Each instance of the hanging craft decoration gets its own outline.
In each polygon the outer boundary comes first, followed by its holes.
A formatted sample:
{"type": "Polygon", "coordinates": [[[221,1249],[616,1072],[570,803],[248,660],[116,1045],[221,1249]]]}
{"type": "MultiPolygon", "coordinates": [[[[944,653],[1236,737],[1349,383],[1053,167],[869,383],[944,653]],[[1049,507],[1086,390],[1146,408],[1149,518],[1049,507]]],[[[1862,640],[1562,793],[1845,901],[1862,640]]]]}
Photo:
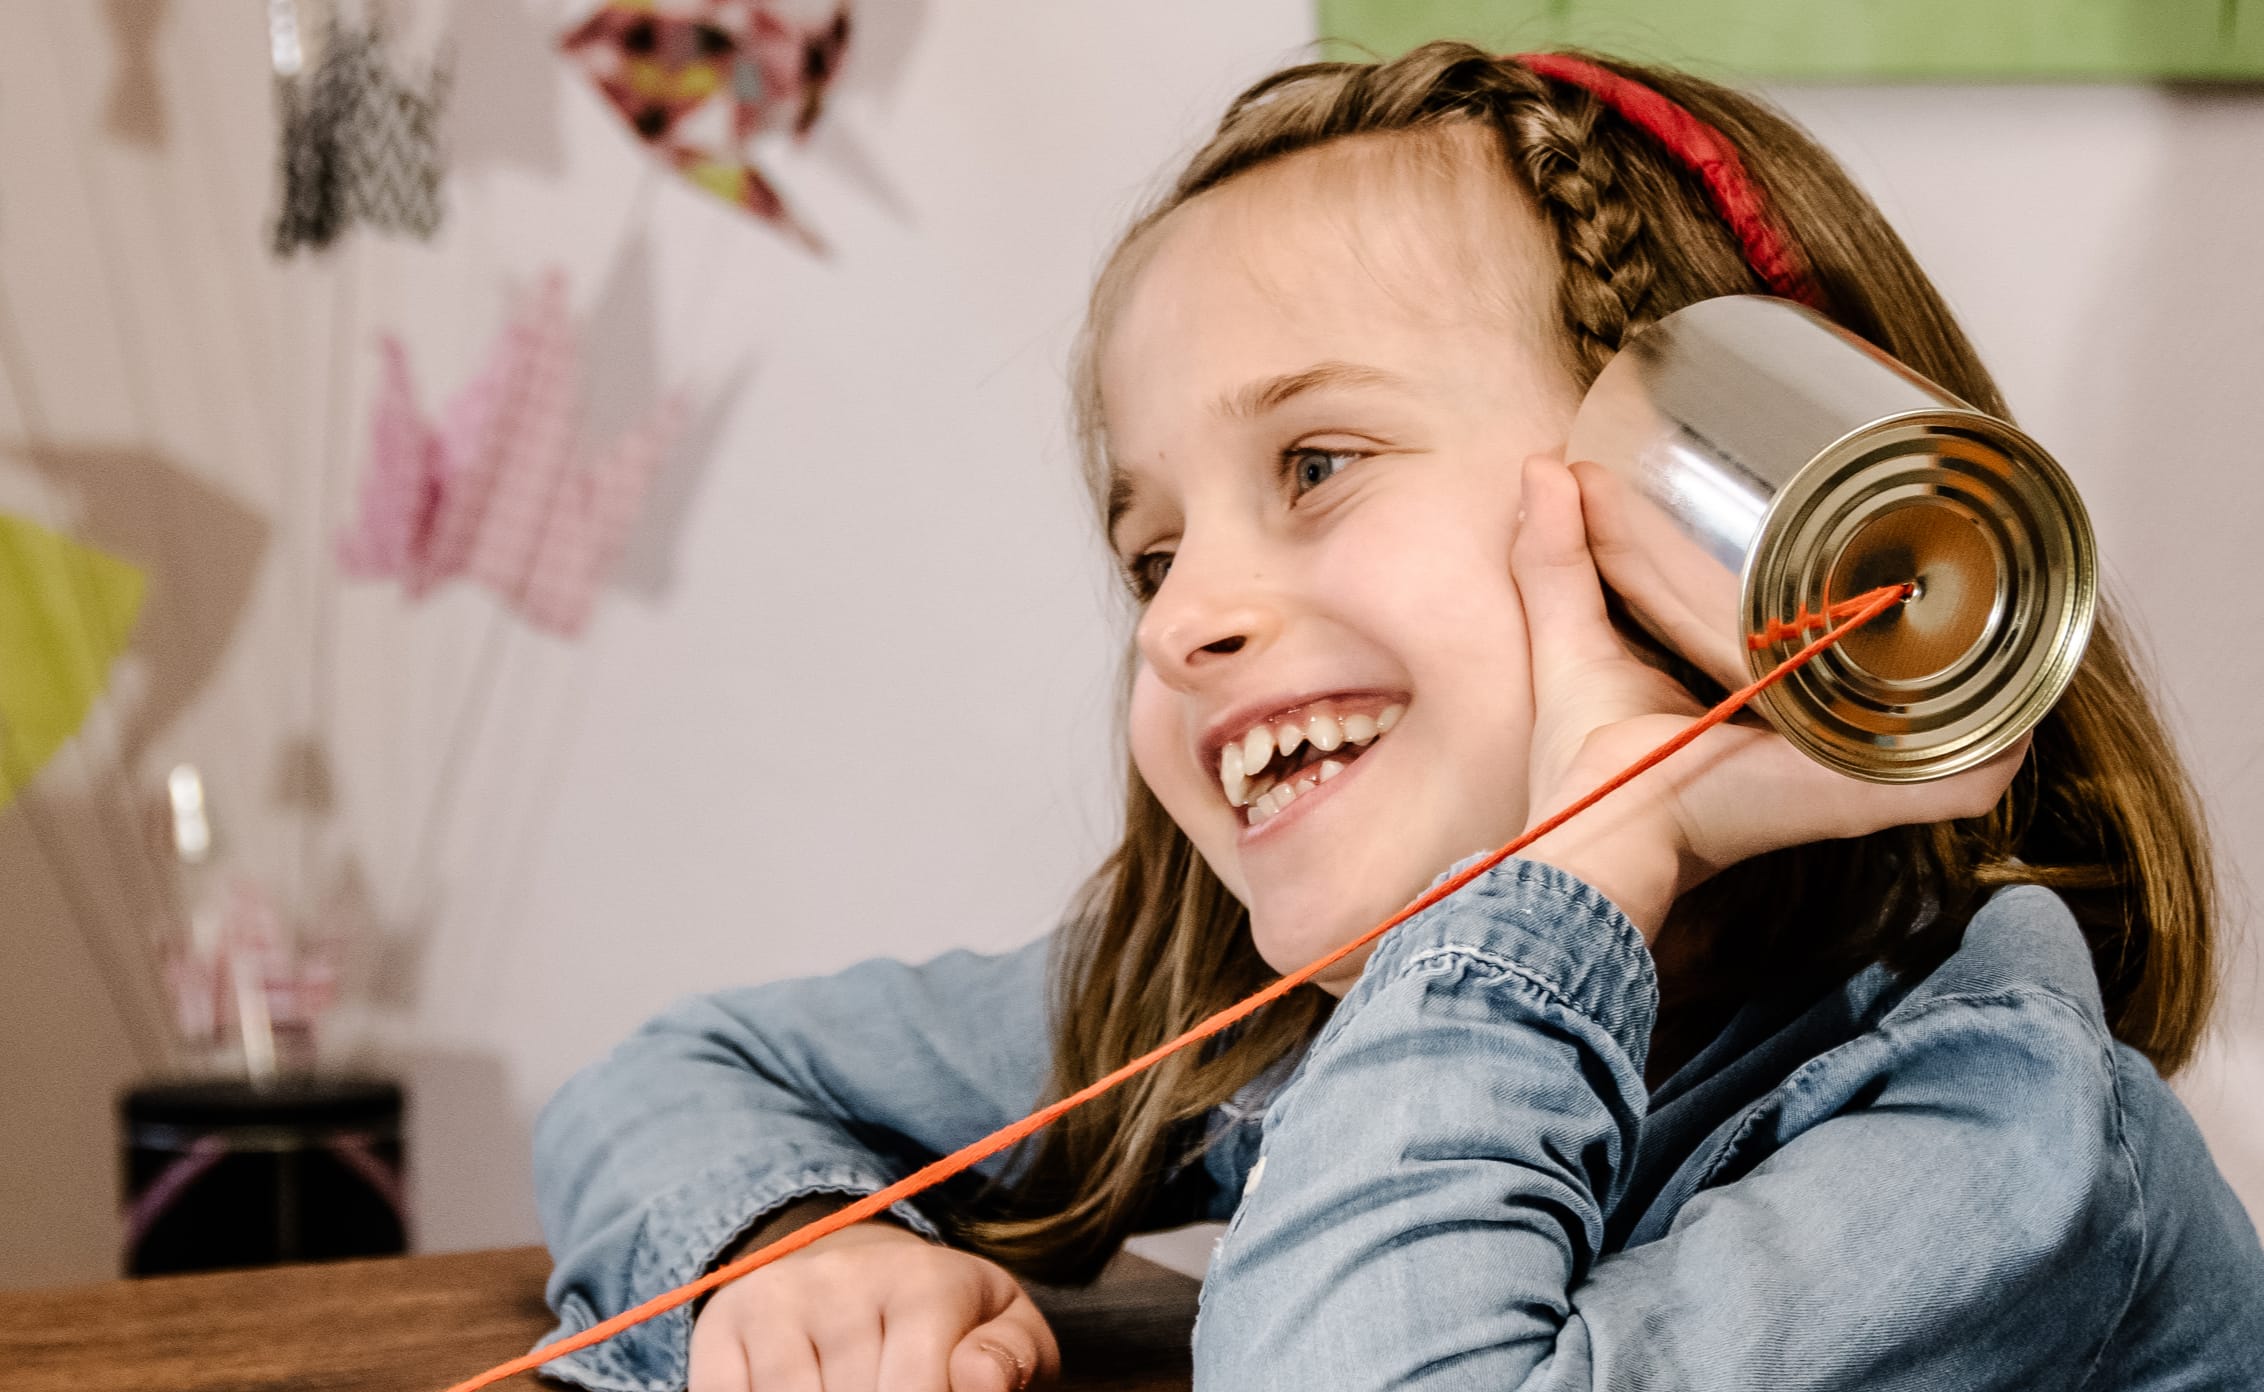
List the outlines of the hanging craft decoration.
{"type": "Polygon", "coordinates": [[[561,36],[560,47],[582,67],[618,114],[655,154],[696,184],[819,249],[817,239],[801,225],[751,158],[748,147],[759,134],[781,132],[805,138],[817,119],[846,50],[849,32],[848,0],[811,0],[798,7],[786,0],[695,0],[664,9],[656,0],[612,0],[561,36]],[[796,14],[822,3],[826,8],[814,15],[796,14]]]}
{"type": "Polygon", "coordinates": [[[78,729],[108,683],[111,666],[125,648],[139,614],[146,587],[144,574],[131,564],[15,516],[0,513],[0,810],[8,807],[36,773],[78,729]]]}
{"type": "Polygon", "coordinates": [[[398,579],[413,599],[445,580],[463,575],[486,585],[532,625],[561,636],[577,637],[587,624],[598,589],[626,543],[654,474],[685,419],[686,402],[672,394],[641,424],[586,466],[576,467],[581,406],[579,337],[569,315],[564,275],[553,270],[508,327],[479,373],[451,400],[436,423],[419,414],[405,348],[390,336],[382,340],[383,368],[371,425],[371,453],[355,522],[338,540],[337,559],[349,575],[398,579]]]}
{"type": "Polygon", "coordinates": [[[271,242],[274,255],[289,256],[301,246],[322,249],[355,222],[424,239],[433,235],[442,220],[441,182],[444,168],[437,130],[447,84],[446,71],[437,64],[417,83],[394,73],[379,28],[354,28],[332,17],[313,69],[306,69],[302,26],[293,0],[269,0],[271,62],[277,77],[281,194],[271,242]]]}
{"type": "Polygon", "coordinates": [[[166,14],[168,0],[105,0],[103,11],[113,37],[114,65],[111,85],[105,107],[105,128],[112,136],[128,144],[154,150],[164,146],[168,123],[162,93],[158,42],[166,14]]]}

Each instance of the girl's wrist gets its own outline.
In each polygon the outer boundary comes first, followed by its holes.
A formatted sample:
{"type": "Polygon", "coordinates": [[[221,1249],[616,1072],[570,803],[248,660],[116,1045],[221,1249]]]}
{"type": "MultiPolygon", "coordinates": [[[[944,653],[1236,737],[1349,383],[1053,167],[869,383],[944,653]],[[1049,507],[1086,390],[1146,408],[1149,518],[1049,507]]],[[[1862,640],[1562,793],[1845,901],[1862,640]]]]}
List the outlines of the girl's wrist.
{"type": "Polygon", "coordinates": [[[1644,850],[1618,838],[1606,843],[1569,825],[1542,837],[1519,853],[1521,859],[1548,864],[1576,877],[1608,898],[1637,928],[1647,946],[1657,939],[1676,895],[1675,857],[1670,853],[1644,850]]]}
{"type": "MultiPolygon", "coordinates": [[[[801,1228],[821,1220],[855,1201],[854,1195],[824,1194],[795,1201],[776,1211],[744,1234],[718,1257],[715,1266],[726,1265],[801,1228]]],[[[924,1239],[885,1211],[841,1231],[861,1229],[902,1234],[924,1243],[924,1239]]]]}

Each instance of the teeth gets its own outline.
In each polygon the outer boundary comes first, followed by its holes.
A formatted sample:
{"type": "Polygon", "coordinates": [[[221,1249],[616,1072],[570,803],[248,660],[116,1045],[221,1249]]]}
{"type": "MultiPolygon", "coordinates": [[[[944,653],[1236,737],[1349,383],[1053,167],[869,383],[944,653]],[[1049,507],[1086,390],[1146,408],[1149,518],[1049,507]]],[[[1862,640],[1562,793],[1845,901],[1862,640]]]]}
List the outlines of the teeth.
{"type": "Polygon", "coordinates": [[[1246,772],[1253,774],[1264,767],[1272,758],[1274,746],[1273,734],[1270,728],[1261,725],[1247,732],[1242,742],[1243,761],[1246,772]]]}
{"type": "Polygon", "coordinates": [[[1288,762],[1308,741],[1318,752],[1332,752],[1348,744],[1363,747],[1394,727],[1405,713],[1405,704],[1394,704],[1372,716],[1363,712],[1340,717],[1329,713],[1314,713],[1301,724],[1294,721],[1256,727],[1221,748],[1219,778],[1230,805],[1248,809],[1252,826],[1285,807],[1301,792],[1308,791],[1344,770],[1344,760],[1322,759],[1309,766],[1312,774],[1291,787],[1280,783],[1288,762]],[[1266,774],[1278,756],[1282,763],[1282,773],[1266,774]]]}
{"type": "Polygon", "coordinates": [[[1231,806],[1242,806],[1246,804],[1247,778],[1244,765],[1242,747],[1238,744],[1228,744],[1221,755],[1220,779],[1231,806]]]}
{"type": "Polygon", "coordinates": [[[1309,775],[1293,783],[1274,785],[1269,781],[1264,790],[1249,803],[1245,815],[1247,825],[1256,826],[1285,810],[1297,797],[1310,792],[1343,771],[1345,765],[1341,760],[1322,760],[1309,775]]]}

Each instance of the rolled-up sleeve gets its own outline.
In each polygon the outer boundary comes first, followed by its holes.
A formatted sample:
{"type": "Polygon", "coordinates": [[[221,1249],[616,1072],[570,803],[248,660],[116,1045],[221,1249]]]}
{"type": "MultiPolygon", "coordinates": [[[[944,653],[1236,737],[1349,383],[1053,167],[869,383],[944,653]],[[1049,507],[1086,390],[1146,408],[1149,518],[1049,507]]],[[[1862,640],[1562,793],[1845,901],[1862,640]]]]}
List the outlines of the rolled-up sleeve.
{"type": "MultiPolygon", "coordinates": [[[[555,1265],[547,1293],[561,1323],[545,1341],[570,1334],[696,1277],[764,1214],[808,1194],[871,1194],[930,1160],[986,1135],[1036,1106],[1049,1059],[1046,964],[1050,938],[996,957],[955,951],[918,966],[876,959],[824,978],[787,981],[696,997],[678,1004],[566,1084],[540,1113],[535,1134],[536,1201],[555,1265]]],[[[683,1307],[545,1367],[545,1373],[607,1392],[657,1392],[685,1385],[691,1316],[683,1307]]],[[[938,1231],[930,1216],[906,1201],[891,1214],[932,1238],[938,1231]]]]}
{"type": "Polygon", "coordinates": [[[1932,998],[1810,1065],[1740,1124],[1774,1129],[1764,1143],[1720,1152],[1760,1157],[1739,1172],[1714,1175],[1659,1241],[1607,1253],[1604,1222],[1625,1186],[1646,1108],[1643,1065],[1656,1009],[1654,969],[1635,927],[1593,888],[1548,865],[1508,860],[1387,936],[1268,1115],[1257,1163],[1211,1270],[1196,1335],[1197,1386],[1205,1389],[1656,1388],[1983,1388],[2079,1385],[2128,1301],[2143,1222],[2115,1097],[2111,1042],[2093,1019],[2049,992],[1932,998]]]}

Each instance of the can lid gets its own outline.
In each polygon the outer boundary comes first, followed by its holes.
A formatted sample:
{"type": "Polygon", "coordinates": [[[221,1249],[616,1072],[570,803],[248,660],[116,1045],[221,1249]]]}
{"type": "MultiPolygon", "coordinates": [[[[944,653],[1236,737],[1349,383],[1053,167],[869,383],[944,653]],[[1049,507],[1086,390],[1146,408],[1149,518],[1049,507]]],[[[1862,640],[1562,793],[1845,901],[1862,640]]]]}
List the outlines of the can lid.
{"type": "Polygon", "coordinates": [[[133,1089],[121,1097],[121,1109],[128,1122],[193,1127],[298,1126],[309,1124],[347,1126],[397,1122],[402,1111],[403,1089],[394,1081],[367,1077],[285,1078],[261,1087],[242,1079],[187,1080],[147,1084],[133,1089]]]}
{"type": "Polygon", "coordinates": [[[1921,682],[1951,671],[1991,630],[2006,567],[1991,534],[1965,509],[1939,505],[1929,498],[1903,503],[1861,522],[1846,540],[1832,567],[1826,594],[1852,597],[1886,584],[1913,583],[1911,598],[1843,639],[1839,647],[1852,665],[1892,682],[1921,682]]]}
{"type": "MultiPolygon", "coordinates": [[[[2090,523],[2070,480],[2038,444],[2007,423],[1963,407],[1887,416],[1860,426],[1801,469],[1773,499],[1741,580],[1743,621],[1756,633],[1776,614],[1825,614],[1833,602],[1889,584],[1913,583],[1911,596],[1762,694],[1755,707],[1791,741],[1823,762],[1858,777],[1893,783],[1939,777],[1975,766],[2011,746],[2052,708],[2074,675],[2088,638],[2096,605],[2097,565],[2090,523]]],[[[1746,654],[1757,676],[1785,655],[1781,643],[1746,654]]]]}

